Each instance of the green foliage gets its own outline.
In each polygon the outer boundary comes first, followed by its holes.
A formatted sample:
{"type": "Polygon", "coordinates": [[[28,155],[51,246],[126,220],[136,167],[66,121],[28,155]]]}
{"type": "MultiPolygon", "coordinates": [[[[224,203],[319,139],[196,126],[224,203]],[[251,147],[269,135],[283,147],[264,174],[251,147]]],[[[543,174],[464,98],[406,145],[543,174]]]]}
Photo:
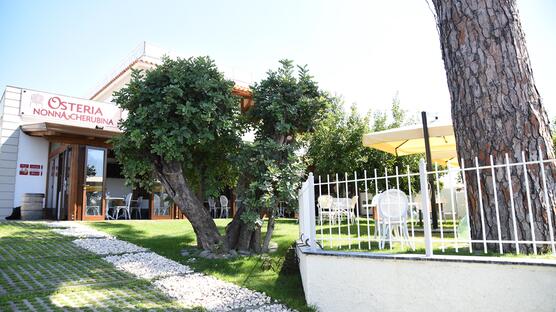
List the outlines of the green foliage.
{"type": "Polygon", "coordinates": [[[175,60],[164,58],[163,63],[152,70],[133,72],[131,81],[126,87],[115,93],[115,101],[122,108],[128,111],[128,118],[121,122],[120,127],[124,130],[124,134],[112,140],[118,161],[123,165],[123,173],[129,184],[150,188],[155,178],[153,163],[160,159],[179,161],[192,184],[203,188],[205,193],[216,192],[220,189],[235,182],[237,172],[229,160],[237,150],[240,143],[241,128],[238,122],[239,108],[239,99],[232,95],[233,81],[225,79],[212,60],[208,56],[175,60]]]}
{"type": "MultiPolygon", "coordinates": [[[[327,175],[343,174],[347,172],[351,176],[355,172],[361,175],[365,169],[369,175],[373,173],[374,169],[378,170],[379,174],[384,173],[384,168],[394,171],[396,166],[404,173],[408,164],[413,172],[418,171],[418,156],[407,156],[399,157],[374,149],[362,146],[363,134],[402,126],[412,122],[407,118],[406,113],[400,106],[399,100],[395,96],[389,116],[386,112],[375,112],[371,118],[371,114],[360,115],[355,106],[351,107],[349,112],[343,111],[343,101],[338,98],[331,98],[332,108],[322,121],[318,125],[313,133],[307,136],[307,152],[306,156],[309,168],[313,170],[317,179],[319,175],[325,179],[327,175]]],[[[331,180],[336,178],[331,176],[331,180]]]]}
{"type": "Polygon", "coordinates": [[[273,211],[282,201],[288,207],[295,207],[296,194],[304,169],[301,157],[295,153],[301,148],[298,136],[313,130],[323,112],[327,108],[328,102],[326,97],[319,89],[317,84],[310,75],[306,67],[298,66],[296,75],[292,61],[282,60],[280,69],[268,71],[266,78],[252,87],[255,106],[247,112],[245,118],[250,124],[255,133],[255,139],[253,143],[245,143],[242,154],[242,173],[246,179],[247,183],[244,194],[240,194],[248,211],[242,217],[245,222],[253,222],[254,217],[258,217],[260,211],[273,211]]]}

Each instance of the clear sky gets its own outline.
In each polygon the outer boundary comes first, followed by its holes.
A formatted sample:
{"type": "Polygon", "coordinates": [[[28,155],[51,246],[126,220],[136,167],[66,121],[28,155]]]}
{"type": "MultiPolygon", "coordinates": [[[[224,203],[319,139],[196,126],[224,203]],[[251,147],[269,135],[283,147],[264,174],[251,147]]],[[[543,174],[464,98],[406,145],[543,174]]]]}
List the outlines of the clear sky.
{"type": "MultiPolygon", "coordinates": [[[[242,80],[255,81],[261,79],[269,68],[276,67],[278,59],[289,58],[300,64],[307,64],[323,88],[344,97],[347,103],[356,103],[361,111],[387,109],[397,91],[403,107],[414,112],[425,110],[449,117],[450,110],[449,97],[434,19],[426,0],[356,1],[291,0],[269,1],[210,1],[106,1],[50,1],[0,0],[0,87],[12,85],[87,98],[140,42],[145,41],[183,55],[209,55],[230,75],[242,80]]],[[[538,87],[550,117],[556,117],[556,0],[517,0],[538,87]]]]}

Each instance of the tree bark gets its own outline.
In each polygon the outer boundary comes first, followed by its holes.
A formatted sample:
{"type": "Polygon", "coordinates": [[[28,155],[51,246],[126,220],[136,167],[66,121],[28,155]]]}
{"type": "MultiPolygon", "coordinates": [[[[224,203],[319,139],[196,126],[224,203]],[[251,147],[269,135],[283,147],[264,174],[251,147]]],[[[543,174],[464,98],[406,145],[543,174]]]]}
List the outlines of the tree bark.
{"type": "Polygon", "coordinates": [[[241,218],[241,216],[245,210],[244,205],[239,205],[238,209],[231,222],[226,227],[226,238],[229,248],[245,252],[253,252],[258,253],[261,251],[260,240],[260,228],[254,228],[245,223],[241,218]]]}
{"type": "MultiPolygon", "coordinates": [[[[433,0],[436,12],[437,24],[450,94],[452,115],[459,158],[464,160],[465,167],[475,166],[475,156],[480,166],[489,165],[491,154],[495,164],[504,164],[506,153],[511,163],[522,161],[521,151],[525,153],[526,161],[553,158],[554,154],[548,118],[535,84],[515,1],[471,0],[433,0]]],[[[480,169],[479,182],[475,170],[466,172],[467,191],[469,202],[471,237],[475,240],[512,240],[517,238],[521,240],[533,240],[533,231],[536,240],[549,240],[548,212],[554,217],[555,168],[553,163],[545,165],[549,201],[545,200],[540,165],[527,165],[527,173],[519,166],[512,167],[509,180],[505,168],[497,168],[494,173],[489,169],[480,169]],[[513,198],[515,205],[516,229],[513,225],[513,214],[510,203],[510,182],[513,189],[513,198]],[[529,181],[530,202],[527,195],[525,178],[529,181]],[[498,199],[498,214],[496,208],[495,193],[498,199]],[[482,194],[482,210],[479,192],[479,187],[482,194]],[[531,225],[530,213],[534,217],[531,225]]],[[[519,245],[522,252],[532,252],[532,244],[519,245]]],[[[512,251],[516,249],[514,244],[508,243],[503,245],[504,251],[512,251]]],[[[488,244],[487,249],[491,251],[499,251],[499,244],[488,244]]],[[[473,247],[483,249],[484,245],[480,242],[473,247]]]]}
{"type": "Polygon", "coordinates": [[[206,209],[204,209],[202,202],[197,198],[184,176],[181,165],[178,161],[166,161],[162,159],[155,160],[155,165],[157,176],[166,191],[172,198],[191,223],[197,238],[197,244],[201,246],[204,250],[209,250],[215,253],[221,253],[229,251],[227,242],[219,233],[215,223],[206,209]]]}
{"type": "Polygon", "coordinates": [[[262,252],[267,253],[269,250],[269,246],[272,236],[275,226],[275,219],[274,210],[270,213],[267,225],[267,229],[263,243],[262,250],[262,252]]]}

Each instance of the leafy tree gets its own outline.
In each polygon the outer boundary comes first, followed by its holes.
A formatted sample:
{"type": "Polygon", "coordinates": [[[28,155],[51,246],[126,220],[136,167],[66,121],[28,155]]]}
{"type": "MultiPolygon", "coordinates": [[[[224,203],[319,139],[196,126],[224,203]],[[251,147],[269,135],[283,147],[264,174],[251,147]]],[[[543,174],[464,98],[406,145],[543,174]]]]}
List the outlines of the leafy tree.
{"type": "MultiPolygon", "coordinates": [[[[403,170],[409,165],[412,171],[418,171],[418,156],[404,156],[400,157],[361,145],[363,134],[395,128],[413,123],[407,116],[406,112],[401,108],[397,95],[393,100],[390,113],[378,111],[373,114],[360,115],[355,106],[351,106],[349,113],[344,111],[341,99],[333,98],[333,107],[318,125],[313,133],[307,136],[307,161],[310,168],[314,171],[317,178],[326,179],[328,175],[347,173],[351,175],[356,172],[361,175],[365,169],[369,173],[376,169],[381,171],[385,168],[392,171],[396,166],[403,170]]],[[[329,179],[336,179],[331,175],[329,179]]]]}
{"type": "Polygon", "coordinates": [[[233,221],[227,228],[229,245],[241,250],[263,251],[267,249],[274,227],[274,220],[279,203],[283,201],[286,205],[294,206],[304,167],[300,157],[296,152],[301,148],[300,135],[312,131],[329,102],[305,67],[298,66],[296,72],[292,61],[282,59],[280,69],[268,71],[266,79],[252,86],[254,105],[244,116],[255,132],[255,139],[252,144],[247,143],[242,152],[242,174],[238,188],[238,195],[243,201],[233,221]],[[260,216],[264,212],[268,217],[267,232],[261,247],[261,231],[262,221],[260,216]]]}
{"type": "Polygon", "coordinates": [[[200,196],[234,184],[237,171],[230,160],[238,150],[241,142],[241,126],[238,121],[239,111],[239,99],[232,95],[233,82],[224,78],[223,74],[218,71],[213,61],[206,56],[186,59],[164,59],[162,64],[148,71],[134,71],[130,83],[114,95],[119,106],[128,111],[128,117],[119,124],[124,133],[112,140],[118,161],[123,165],[123,173],[130,184],[150,189],[153,185],[154,181],[158,180],[189,220],[195,230],[198,246],[213,251],[228,250],[227,242],[219,233],[213,220],[203,206],[200,196]]]}

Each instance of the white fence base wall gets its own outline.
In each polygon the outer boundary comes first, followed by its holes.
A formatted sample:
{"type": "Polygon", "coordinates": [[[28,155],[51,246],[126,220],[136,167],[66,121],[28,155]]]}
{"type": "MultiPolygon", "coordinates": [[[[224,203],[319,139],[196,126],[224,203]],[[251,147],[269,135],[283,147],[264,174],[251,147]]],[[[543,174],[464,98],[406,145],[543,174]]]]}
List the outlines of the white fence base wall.
{"type": "Polygon", "coordinates": [[[305,295],[308,304],[316,306],[321,312],[334,311],[454,311],[556,311],[556,261],[546,260],[501,259],[488,257],[452,256],[437,256],[429,258],[419,255],[379,255],[351,252],[312,251],[307,247],[298,246],[297,250],[305,295]]]}

